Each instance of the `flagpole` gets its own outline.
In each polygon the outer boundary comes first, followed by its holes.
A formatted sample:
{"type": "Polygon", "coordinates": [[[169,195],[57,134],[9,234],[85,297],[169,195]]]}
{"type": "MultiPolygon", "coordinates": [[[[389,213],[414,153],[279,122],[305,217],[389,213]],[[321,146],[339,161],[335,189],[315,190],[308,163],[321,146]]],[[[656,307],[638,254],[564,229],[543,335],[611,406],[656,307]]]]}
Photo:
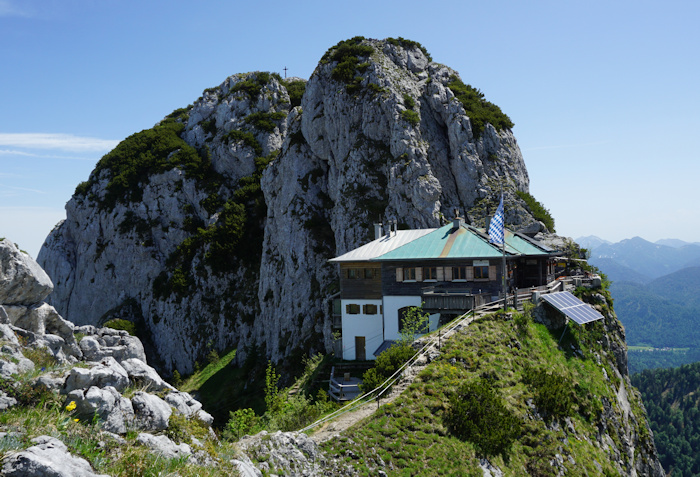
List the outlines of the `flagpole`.
{"type": "MultiPolygon", "coordinates": [[[[503,261],[502,263],[503,267],[502,271],[503,275],[502,281],[503,293],[503,299],[504,303],[503,305],[504,313],[507,309],[507,278],[506,255],[505,250],[506,240],[505,217],[505,203],[503,203],[503,231],[502,253],[503,261]]],[[[501,201],[503,202],[503,189],[502,182],[499,181],[501,186],[501,201]]]]}
{"type": "Polygon", "coordinates": [[[503,265],[502,276],[502,293],[504,304],[504,311],[507,307],[507,297],[506,274],[505,238],[505,231],[504,222],[505,222],[503,189],[501,183],[501,196],[499,205],[495,215],[493,216],[489,225],[489,242],[495,245],[500,244],[502,248],[503,265]]]}

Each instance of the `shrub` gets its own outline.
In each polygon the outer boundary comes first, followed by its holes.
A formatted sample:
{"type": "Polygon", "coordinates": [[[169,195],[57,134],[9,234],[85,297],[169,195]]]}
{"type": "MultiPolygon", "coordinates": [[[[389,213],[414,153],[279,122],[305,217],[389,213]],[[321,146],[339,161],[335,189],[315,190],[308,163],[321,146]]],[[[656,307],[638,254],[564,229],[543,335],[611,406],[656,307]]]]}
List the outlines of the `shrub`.
{"type": "Polygon", "coordinates": [[[418,42],[399,37],[397,38],[388,38],[387,41],[389,43],[396,46],[400,46],[406,49],[413,49],[417,48],[420,49],[430,62],[433,59],[424,46],[418,42]]]}
{"type": "Polygon", "coordinates": [[[216,134],[217,133],[216,120],[213,118],[210,119],[205,121],[201,121],[200,125],[205,133],[213,138],[216,134]]]}
{"type": "Polygon", "coordinates": [[[405,363],[415,355],[415,350],[406,342],[393,345],[387,350],[381,353],[375,361],[375,366],[369,369],[363,374],[361,388],[363,392],[368,392],[378,387],[388,378],[392,375],[405,363]]]}
{"type": "Polygon", "coordinates": [[[458,77],[453,75],[447,85],[464,107],[465,113],[469,116],[475,138],[480,137],[485,127],[486,122],[492,124],[497,130],[508,129],[512,129],[514,125],[508,116],[502,112],[498,106],[485,100],[482,92],[470,85],[465,85],[458,77]]]}
{"type": "Polygon", "coordinates": [[[184,124],[171,119],[167,119],[154,127],[134,134],[125,139],[99,161],[87,182],[79,185],[75,192],[84,196],[105,170],[109,179],[106,188],[104,199],[100,203],[101,207],[111,211],[117,202],[126,203],[141,201],[143,192],[140,182],[150,175],[163,172],[176,167],[181,167],[189,177],[202,175],[211,165],[205,158],[199,155],[195,149],[187,144],[179,135],[184,129],[184,124]]]}
{"type": "Polygon", "coordinates": [[[459,391],[450,397],[450,405],[445,415],[445,423],[449,432],[459,438],[473,443],[479,452],[485,455],[494,455],[503,453],[520,434],[522,426],[520,421],[505,405],[499,393],[484,378],[463,384],[459,391]]]}
{"type": "Polygon", "coordinates": [[[278,112],[270,113],[256,112],[248,115],[244,120],[247,124],[252,124],[254,128],[267,132],[273,132],[277,126],[274,122],[284,119],[288,115],[284,112],[278,112]]]}
{"type": "Polygon", "coordinates": [[[137,328],[135,323],[131,321],[124,319],[119,319],[115,318],[105,322],[103,326],[106,327],[118,330],[124,330],[128,332],[132,336],[137,336],[137,328]]]}
{"type": "Polygon", "coordinates": [[[238,440],[245,435],[256,433],[260,424],[260,419],[251,408],[245,408],[236,410],[229,413],[230,418],[224,430],[224,436],[229,439],[234,440],[238,440]]]}
{"type": "Polygon", "coordinates": [[[533,215],[535,219],[543,223],[551,233],[555,233],[555,222],[548,209],[547,209],[529,193],[517,190],[515,194],[525,202],[528,209],[533,215]]]}
{"type": "Polygon", "coordinates": [[[286,88],[290,98],[291,108],[301,105],[301,101],[306,87],[306,82],[301,80],[297,80],[295,81],[284,81],[283,83],[286,88]]]}
{"type": "Polygon", "coordinates": [[[418,113],[414,111],[410,110],[404,110],[401,114],[402,118],[412,126],[414,127],[417,126],[420,122],[420,117],[418,113]]]}
{"type": "Polygon", "coordinates": [[[242,142],[246,146],[251,148],[257,156],[262,155],[262,147],[258,141],[257,141],[252,133],[238,130],[231,130],[223,139],[227,145],[229,141],[238,142],[242,142]]]}
{"type": "Polygon", "coordinates": [[[229,91],[229,95],[241,92],[251,100],[255,100],[260,94],[264,86],[269,82],[271,77],[279,79],[279,75],[272,74],[268,72],[254,72],[248,76],[245,80],[240,81],[233,86],[229,91]]]}
{"type": "Polygon", "coordinates": [[[543,369],[536,369],[528,366],[524,371],[523,381],[530,387],[534,394],[535,403],[539,411],[549,418],[557,418],[566,417],[570,415],[573,402],[573,393],[574,386],[569,380],[552,372],[548,372],[543,369]]]}
{"type": "Polygon", "coordinates": [[[410,307],[403,316],[400,317],[400,325],[401,343],[407,346],[415,340],[416,336],[427,332],[429,323],[429,314],[424,311],[422,305],[417,307],[410,307]]]}
{"type": "MultiPolygon", "coordinates": [[[[332,48],[328,50],[322,59],[322,62],[335,61],[337,64],[332,71],[331,76],[334,80],[342,82],[351,87],[357,70],[364,71],[369,64],[365,63],[360,64],[360,58],[367,57],[375,51],[371,46],[362,44],[364,37],[357,36],[351,39],[342,41],[332,48]]],[[[358,84],[354,84],[353,91],[357,89],[358,84]]]]}

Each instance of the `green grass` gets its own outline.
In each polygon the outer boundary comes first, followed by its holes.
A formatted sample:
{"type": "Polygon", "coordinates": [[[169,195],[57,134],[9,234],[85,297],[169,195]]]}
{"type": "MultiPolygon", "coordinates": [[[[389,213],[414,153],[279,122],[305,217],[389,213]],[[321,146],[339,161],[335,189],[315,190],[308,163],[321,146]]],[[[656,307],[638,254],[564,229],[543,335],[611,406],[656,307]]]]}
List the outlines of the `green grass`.
{"type": "Polygon", "coordinates": [[[217,361],[209,364],[203,368],[200,372],[194,374],[184,381],[182,385],[178,388],[182,391],[191,393],[199,391],[203,385],[228,365],[235,357],[236,353],[236,349],[233,350],[226,353],[217,361]]]}
{"type": "Polygon", "coordinates": [[[199,371],[186,378],[178,388],[183,391],[196,393],[205,410],[214,417],[214,427],[221,428],[227,423],[230,411],[245,408],[253,408],[259,415],[265,411],[264,392],[264,363],[258,363],[255,358],[250,358],[240,367],[234,366],[232,362],[236,353],[236,349],[223,354],[217,362],[211,363],[199,371]]]}
{"type": "Polygon", "coordinates": [[[571,454],[577,462],[575,466],[564,460],[565,473],[573,475],[599,475],[594,460],[600,463],[605,471],[612,472],[614,468],[607,453],[592,444],[583,444],[578,440],[598,434],[602,396],[614,403],[618,382],[604,379],[603,368],[612,377],[612,364],[604,360],[603,366],[598,365],[595,356],[603,351],[597,341],[602,330],[593,327],[568,331],[563,348],[557,347],[561,330],[550,331],[546,327],[526,320],[524,324],[493,317],[475,322],[463,333],[457,335],[444,344],[441,356],[428,365],[406,392],[390,404],[383,406],[370,418],[355,426],[340,439],[325,444],[324,448],[332,454],[342,455],[349,450],[358,455],[360,461],[374,463],[379,455],[385,463],[384,470],[390,475],[419,475],[429,468],[433,475],[481,475],[479,447],[467,440],[459,439],[450,432],[445,420],[451,399],[465,383],[484,379],[491,383],[495,392],[503,401],[506,409],[522,423],[523,429],[508,449],[489,458],[507,475],[550,475],[551,467],[541,468],[541,464],[558,453],[571,454]],[[530,368],[563,378],[568,387],[555,387],[554,394],[542,393],[543,401],[559,392],[566,392],[571,406],[553,409],[553,420],[572,419],[577,436],[567,435],[560,425],[554,431],[543,418],[532,419],[533,413],[527,402],[536,402],[538,392],[546,391],[549,381],[528,384],[526,377],[530,368]],[[581,349],[580,354],[570,351],[572,345],[581,349]]]}
{"type": "Polygon", "coordinates": [[[237,451],[232,443],[212,440],[208,433],[202,431],[201,424],[178,415],[171,422],[173,431],[179,428],[181,441],[190,443],[189,437],[184,431],[197,436],[204,445],[201,449],[216,463],[207,467],[188,463],[186,459],[165,459],[154,454],[151,449],[136,443],[137,432],[130,432],[125,435],[127,443],[122,445],[102,434],[92,421],[82,421],[63,404],[64,397],[49,392],[38,402],[15,406],[0,413],[0,432],[22,430],[21,436],[0,439],[0,452],[26,449],[32,445],[31,439],[41,435],[49,435],[62,441],[73,455],[86,459],[97,473],[118,476],[157,476],[162,475],[199,476],[219,476],[236,475],[236,468],[230,461],[237,451]]]}

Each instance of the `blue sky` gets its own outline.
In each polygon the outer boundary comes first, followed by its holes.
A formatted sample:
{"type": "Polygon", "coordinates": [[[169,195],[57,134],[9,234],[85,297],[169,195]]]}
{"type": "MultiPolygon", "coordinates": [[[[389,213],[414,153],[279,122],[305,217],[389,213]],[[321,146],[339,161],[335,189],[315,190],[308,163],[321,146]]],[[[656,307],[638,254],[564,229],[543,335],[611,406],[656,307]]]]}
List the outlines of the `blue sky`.
{"type": "Polygon", "coordinates": [[[151,126],[175,109],[193,103],[205,89],[238,72],[273,71],[308,78],[325,51],[339,41],[358,35],[374,38],[403,37],[422,42],[435,60],[456,69],[464,81],[482,90],[489,100],[499,105],[515,123],[514,131],[528,167],[532,194],[553,213],[559,234],[574,237],[593,234],[612,241],[637,236],[653,241],[670,237],[700,242],[700,208],[697,204],[700,158],[696,142],[700,128],[700,28],[700,2],[690,1],[444,1],[270,1],[265,2],[150,0],[0,0],[0,234],[35,256],[47,234],[64,215],[64,207],[78,183],[86,179],[99,158],[124,137],[151,126]]]}

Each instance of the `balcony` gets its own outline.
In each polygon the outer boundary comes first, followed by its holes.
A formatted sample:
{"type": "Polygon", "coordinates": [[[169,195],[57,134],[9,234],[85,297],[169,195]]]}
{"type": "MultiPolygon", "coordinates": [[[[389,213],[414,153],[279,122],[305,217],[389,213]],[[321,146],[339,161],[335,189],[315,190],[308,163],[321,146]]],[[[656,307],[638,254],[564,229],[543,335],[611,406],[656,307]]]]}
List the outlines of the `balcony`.
{"type": "Polygon", "coordinates": [[[492,300],[490,294],[473,294],[469,289],[429,289],[422,292],[423,309],[427,312],[436,313],[465,312],[492,300]]]}

